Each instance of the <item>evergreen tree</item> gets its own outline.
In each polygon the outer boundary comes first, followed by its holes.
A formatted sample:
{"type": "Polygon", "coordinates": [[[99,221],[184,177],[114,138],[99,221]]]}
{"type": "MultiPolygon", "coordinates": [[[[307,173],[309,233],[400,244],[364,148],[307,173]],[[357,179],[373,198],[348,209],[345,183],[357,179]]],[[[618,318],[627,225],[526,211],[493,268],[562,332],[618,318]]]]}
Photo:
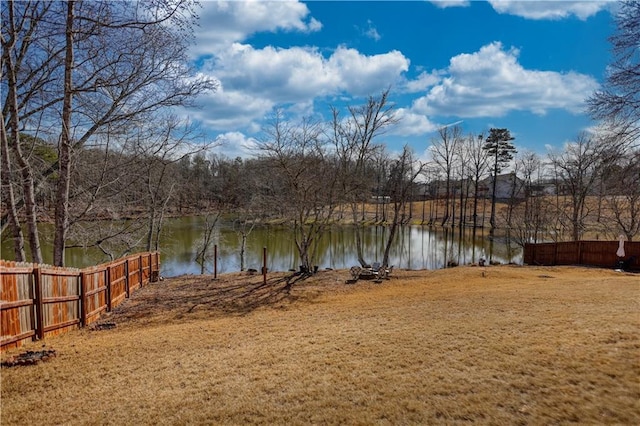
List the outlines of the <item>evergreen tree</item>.
{"type": "Polygon", "coordinates": [[[491,128],[488,136],[483,147],[487,152],[489,158],[491,159],[493,172],[492,187],[492,197],[490,222],[492,231],[496,228],[495,217],[497,176],[504,167],[508,166],[509,162],[513,159],[513,155],[517,152],[511,141],[515,139],[510,133],[508,129],[503,129],[491,128]]]}

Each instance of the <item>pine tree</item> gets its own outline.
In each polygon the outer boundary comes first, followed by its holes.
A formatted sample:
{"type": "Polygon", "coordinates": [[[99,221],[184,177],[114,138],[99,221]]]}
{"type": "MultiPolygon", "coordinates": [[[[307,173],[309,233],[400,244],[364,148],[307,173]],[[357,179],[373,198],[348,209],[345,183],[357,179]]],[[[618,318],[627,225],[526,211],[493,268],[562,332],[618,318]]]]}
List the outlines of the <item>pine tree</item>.
{"type": "Polygon", "coordinates": [[[495,217],[496,197],[496,191],[497,177],[503,167],[506,167],[513,158],[513,154],[517,152],[511,141],[515,139],[510,133],[508,129],[503,129],[491,128],[488,136],[482,149],[487,151],[488,155],[492,162],[493,173],[492,186],[492,197],[490,222],[492,232],[496,227],[495,217]]]}

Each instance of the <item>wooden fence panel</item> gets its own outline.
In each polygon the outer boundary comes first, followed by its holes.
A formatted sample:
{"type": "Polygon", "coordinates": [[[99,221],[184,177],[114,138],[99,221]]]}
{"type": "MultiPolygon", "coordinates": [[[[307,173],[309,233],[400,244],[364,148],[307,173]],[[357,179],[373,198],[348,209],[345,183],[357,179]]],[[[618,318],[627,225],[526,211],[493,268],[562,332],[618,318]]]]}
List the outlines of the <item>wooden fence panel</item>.
{"type": "Polygon", "coordinates": [[[95,267],[83,270],[83,280],[85,292],[85,326],[98,320],[102,312],[106,311],[107,307],[106,298],[106,292],[107,288],[105,280],[105,267],[95,267]]]}
{"type": "Polygon", "coordinates": [[[139,288],[143,286],[141,268],[141,260],[139,256],[138,257],[128,258],[127,261],[127,269],[129,288],[129,292],[132,292],[139,288]]]}
{"type": "Polygon", "coordinates": [[[32,338],[35,334],[35,319],[33,315],[33,302],[32,279],[33,267],[6,261],[0,260],[0,344],[6,348],[19,346],[23,339],[32,338]]]}
{"type": "Polygon", "coordinates": [[[80,289],[80,270],[57,268],[41,268],[40,272],[41,276],[42,299],[43,311],[43,328],[44,336],[51,336],[63,333],[79,327],[80,321],[79,309],[80,289]]]}
{"type": "Polygon", "coordinates": [[[110,273],[109,272],[111,287],[111,310],[124,301],[127,296],[126,287],[126,277],[125,268],[126,262],[122,261],[114,262],[108,265],[110,273]]]}
{"type": "Polygon", "coordinates": [[[556,245],[556,263],[565,265],[572,264],[579,264],[579,249],[580,243],[576,241],[572,241],[556,245]]]}
{"type": "MultiPolygon", "coordinates": [[[[616,253],[619,247],[619,241],[576,241],[568,242],[533,244],[525,244],[523,260],[525,264],[536,265],[584,265],[602,267],[617,268],[619,259],[616,253]]],[[[625,242],[625,255],[623,259],[628,262],[624,269],[640,271],[640,242],[625,242]]]]}
{"type": "Polygon", "coordinates": [[[142,264],[141,268],[142,274],[142,279],[145,283],[149,282],[151,274],[151,254],[150,254],[146,256],[142,256],[140,259],[142,264]]]}
{"type": "Polygon", "coordinates": [[[615,267],[618,260],[616,254],[619,244],[618,242],[610,241],[597,242],[585,241],[583,242],[582,257],[582,263],[590,265],[605,267],[615,267]]]}
{"type": "Polygon", "coordinates": [[[556,264],[556,247],[555,243],[542,243],[538,244],[526,244],[524,250],[524,255],[525,263],[533,264],[550,265],[556,264]],[[531,259],[528,263],[526,259],[531,259]]]}
{"type": "Polygon", "coordinates": [[[53,267],[48,265],[20,264],[0,259],[0,350],[19,346],[27,339],[56,335],[91,323],[97,320],[104,311],[116,306],[128,297],[133,290],[159,278],[160,257],[158,252],[135,254],[111,263],[83,269],[53,267]]]}

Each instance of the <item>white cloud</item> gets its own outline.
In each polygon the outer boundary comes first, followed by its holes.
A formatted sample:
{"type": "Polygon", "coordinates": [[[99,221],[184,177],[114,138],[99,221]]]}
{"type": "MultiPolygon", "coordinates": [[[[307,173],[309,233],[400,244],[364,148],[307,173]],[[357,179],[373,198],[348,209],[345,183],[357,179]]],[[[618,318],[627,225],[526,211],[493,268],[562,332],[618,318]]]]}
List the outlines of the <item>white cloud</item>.
{"type": "Polygon", "coordinates": [[[314,99],[345,94],[352,96],[366,96],[383,90],[401,81],[403,73],[408,70],[409,60],[397,51],[376,55],[367,56],[353,49],[339,47],[326,59],[316,48],[296,47],[286,49],[271,47],[256,49],[248,45],[236,43],[224,50],[220,50],[215,56],[204,63],[201,72],[220,81],[220,90],[200,99],[203,109],[195,112],[196,117],[212,128],[223,130],[243,129],[261,119],[277,105],[287,105],[290,110],[299,113],[311,113],[314,99]]]}
{"type": "Polygon", "coordinates": [[[378,41],[382,38],[378,31],[377,30],[373,25],[372,21],[368,20],[368,26],[366,31],[364,31],[364,35],[376,41],[378,41]]]}
{"type": "Polygon", "coordinates": [[[403,90],[408,93],[412,93],[421,92],[426,90],[437,83],[441,80],[441,75],[436,71],[430,72],[432,73],[423,72],[415,79],[405,83],[403,90]]]}
{"type": "Polygon", "coordinates": [[[466,0],[433,0],[435,1],[431,1],[431,3],[440,8],[457,7],[467,7],[470,5],[470,1],[466,0]]]}
{"type": "Polygon", "coordinates": [[[471,54],[461,54],[452,58],[449,67],[443,71],[444,75],[441,81],[430,89],[427,94],[414,102],[413,108],[416,113],[440,116],[475,117],[494,117],[503,116],[512,111],[528,111],[541,115],[552,109],[564,109],[574,113],[582,112],[584,100],[599,86],[596,80],[590,76],[573,72],[563,73],[551,71],[527,70],[518,63],[519,50],[515,49],[504,50],[500,42],[495,42],[481,48],[478,52],[471,54]]]}
{"type": "Polygon", "coordinates": [[[222,85],[218,91],[199,98],[200,108],[196,110],[190,110],[189,114],[193,118],[203,123],[206,127],[220,130],[245,129],[250,128],[253,124],[254,120],[259,120],[275,106],[274,102],[264,97],[257,97],[250,94],[239,91],[226,91],[222,85]]]}
{"type": "Polygon", "coordinates": [[[244,134],[239,132],[230,132],[221,134],[216,138],[215,143],[220,145],[220,150],[224,152],[224,155],[230,158],[242,157],[244,158],[254,156],[257,150],[257,142],[253,137],[248,137],[244,134]]]}
{"type": "Polygon", "coordinates": [[[606,1],[538,1],[506,0],[490,0],[489,2],[498,13],[515,15],[529,19],[540,19],[557,20],[567,18],[573,15],[582,20],[584,20],[596,14],[600,11],[614,4],[612,0],[606,1]]]}
{"type": "Polygon", "coordinates": [[[436,130],[438,126],[430,121],[426,115],[417,113],[409,109],[401,108],[397,108],[395,117],[399,119],[398,123],[390,132],[390,134],[401,136],[411,136],[422,135],[436,130]]]}
{"type": "Polygon", "coordinates": [[[408,71],[409,61],[401,52],[395,50],[387,53],[369,56],[362,54],[354,49],[339,47],[331,56],[326,63],[328,73],[338,77],[339,82],[336,88],[357,96],[365,96],[383,89],[400,81],[401,74],[408,71]]]}
{"type": "Polygon", "coordinates": [[[308,17],[309,11],[306,5],[297,1],[275,1],[243,0],[241,1],[206,1],[202,2],[203,7],[200,16],[200,27],[197,32],[196,44],[192,48],[192,54],[196,56],[212,54],[222,46],[245,40],[248,36],[260,32],[292,31],[305,32],[313,32],[322,29],[322,24],[313,17],[308,17]]]}

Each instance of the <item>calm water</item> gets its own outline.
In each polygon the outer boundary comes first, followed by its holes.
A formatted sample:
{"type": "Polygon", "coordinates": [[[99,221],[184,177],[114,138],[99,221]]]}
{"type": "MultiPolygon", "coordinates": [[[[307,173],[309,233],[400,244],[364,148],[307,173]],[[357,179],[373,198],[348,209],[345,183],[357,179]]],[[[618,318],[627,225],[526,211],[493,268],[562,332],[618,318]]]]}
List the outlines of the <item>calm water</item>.
{"type": "MultiPolygon", "coordinates": [[[[418,226],[405,226],[398,233],[391,252],[390,264],[403,269],[440,269],[451,261],[461,264],[467,264],[476,261],[482,256],[488,258],[491,251],[493,260],[501,263],[514,262],[521,263],[522,251],[517,247],[511,247],[511,257],[504,241],[496,240],[491,248],[489,239],[481,235],[480,229],[473,245],[471,231],[467,230],[461,235],[458,229],[448,230],[418,226]]],[[[358,228],[351,226],[337,226],[326,232],[317,245],[318,258],[313,262],[321,269],[327,268],[340,269],[358,265],[355,246],[355,232],[361,232],[366,260],[371,263],[381,260],[389,229],[382,227],[358,228]]],[[[187,274],[200,274],[200,266],[194,259],[201,244],[205,218],[197,217],[169,219],[165,222],[161,239],[161,275],[169,277],[187,274]]],[[[263,260],[263,247],[267,248],[267,268],[273,271],[284,271],[298,268],[298,261],[294,242],[290,230],[279,227],[257,227],[248,235],[244,267],[260,270],[263,260]]],[[[216,229],[214,242],[217,246],[217,273],[240,271],[240,235],[233,230],[231,224],[220,223],[216,229]]],[[[67,266],[83,267],[108,261],[98,250],[67,249],[67,266]]],[[[11,259],[13,254],[11,245],[2,241],[2,258],[11,259]]],[[[213,244],[208,255],[210,259],[205,265],[206,273],[213,273],[213,244]]],[[[51,247],[43,241],[43,254],[47,263],[51,262],[51,247]]],[[[50,229],[43,227],[42,233],[46,236],[50,229]]]]}

